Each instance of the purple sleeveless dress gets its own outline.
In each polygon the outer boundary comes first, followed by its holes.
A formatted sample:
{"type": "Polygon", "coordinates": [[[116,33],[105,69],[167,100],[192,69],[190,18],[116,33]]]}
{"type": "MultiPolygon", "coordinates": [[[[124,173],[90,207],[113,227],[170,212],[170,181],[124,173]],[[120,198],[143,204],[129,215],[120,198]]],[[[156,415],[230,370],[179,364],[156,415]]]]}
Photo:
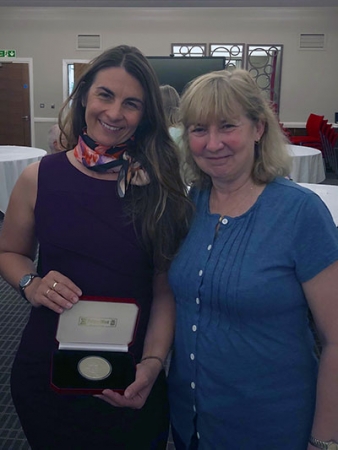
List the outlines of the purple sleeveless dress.
{"type": "MultiPolygon", "coordinates": [[[[140,306],[140,316],[135,338],[130,350],[138,363],[141,356],[152,299],[153,264],[136,234],[134,226],[126,216],[124,209],[125,200],[117,197],[116,182],[92,178],[77,170],[68,160],[66,152],[44,156],[40,163],[37,200],[35,209],[36,233],[39,244],[39,272],[42,277],[51,270],[56,270],[68,277],[81,288],[84,295],[135,298],[140,306]]],[[[168,429],[168,409],[165,374],[161,373],[144,407],[140,410],[114,407],[99,399],[89,395],[64,395],[54,392],[50,387],[51,356],[56,347],[55,337],[58,315],[45,307],[32,308],[13,366],[11,381],[12,397],[24,431],[33,450],[140,449],[165,449],[168,429]]]]}

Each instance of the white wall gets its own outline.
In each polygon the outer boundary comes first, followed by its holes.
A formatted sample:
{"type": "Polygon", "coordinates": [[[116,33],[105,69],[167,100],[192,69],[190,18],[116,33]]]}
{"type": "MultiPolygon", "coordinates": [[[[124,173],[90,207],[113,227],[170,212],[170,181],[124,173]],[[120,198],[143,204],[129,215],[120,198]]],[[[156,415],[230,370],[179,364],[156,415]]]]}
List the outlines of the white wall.
{"type": "MultiPolygon", "coordinates": [[[[334,113],[338,108],[338,7],[324,8],[124,8],[24,8],[0,7],[0,49],[15,49],[18,57],[33,59],[35,117],[55,118],[62,102],[62,59],[90,59],[97,55],[98,51],[76,51],[76,37],[78,33],[98,33],[102,35],[103,49],[123,43],[137,46],[148,56],[170,55],[171,43],[219,43],[284,44],[281,90],[280,121],[295,122],[305,122],[310,112],[324,114],[330,121],[334,121],[334,113]],[[326,50],[298,50],[300,33],[325,33],[327,40],[326,50]],[[46,103],[44,110],[39,107],[40,103],[46,103]],[[55,103],[55,110],[49,107],[55,103]]],[[[46,123],[36,122],[36,146],[46,148],[46,123]]]]}

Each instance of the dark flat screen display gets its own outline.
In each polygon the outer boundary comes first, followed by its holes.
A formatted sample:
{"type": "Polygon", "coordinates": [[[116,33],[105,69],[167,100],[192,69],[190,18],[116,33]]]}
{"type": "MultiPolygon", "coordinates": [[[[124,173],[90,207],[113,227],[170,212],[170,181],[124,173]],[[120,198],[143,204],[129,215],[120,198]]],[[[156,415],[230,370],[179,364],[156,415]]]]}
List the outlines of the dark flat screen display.
{"type": "Polygon", "coordinates": [[[212,71],[223,70],[225,67],[225,57],[165,57],[149,56],[147,58],[155,71],[161,85],[168,84],[174,87],[181,94],[186,84],[198,76],[212,71]]]}

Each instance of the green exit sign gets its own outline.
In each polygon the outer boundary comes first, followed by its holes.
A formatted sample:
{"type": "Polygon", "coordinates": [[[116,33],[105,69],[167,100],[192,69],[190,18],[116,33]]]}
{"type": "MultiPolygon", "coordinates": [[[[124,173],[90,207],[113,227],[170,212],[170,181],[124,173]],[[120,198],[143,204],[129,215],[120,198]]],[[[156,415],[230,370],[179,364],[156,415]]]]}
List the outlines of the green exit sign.
{"type": "Polygon", "coordinates": [[[0,57],[14,57],[12,58],[16,57],[16,50],[0,50],[0,57]]]}

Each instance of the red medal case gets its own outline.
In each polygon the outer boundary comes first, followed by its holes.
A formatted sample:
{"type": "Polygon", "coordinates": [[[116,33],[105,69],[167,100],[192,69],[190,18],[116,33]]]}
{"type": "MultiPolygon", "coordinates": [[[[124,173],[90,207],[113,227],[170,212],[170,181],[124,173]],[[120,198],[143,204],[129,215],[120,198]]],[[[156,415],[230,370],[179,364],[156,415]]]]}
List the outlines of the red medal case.
{"type": "Polygon", "coordinates": [[[69,310],[65,310],[60,316],[56,336],[59,348],[53,353],[51,372],[51,387],[59,393],[72,394],[99,394],[105,389],[110,389],[121,392],[135,380],[135,362],[133,356],[129,351],[129,347],[132,343],[136,332],[139,316],[139,307],[134,299],[124,298],[90,297],[81,297],[78,303],[69,310]]]}

